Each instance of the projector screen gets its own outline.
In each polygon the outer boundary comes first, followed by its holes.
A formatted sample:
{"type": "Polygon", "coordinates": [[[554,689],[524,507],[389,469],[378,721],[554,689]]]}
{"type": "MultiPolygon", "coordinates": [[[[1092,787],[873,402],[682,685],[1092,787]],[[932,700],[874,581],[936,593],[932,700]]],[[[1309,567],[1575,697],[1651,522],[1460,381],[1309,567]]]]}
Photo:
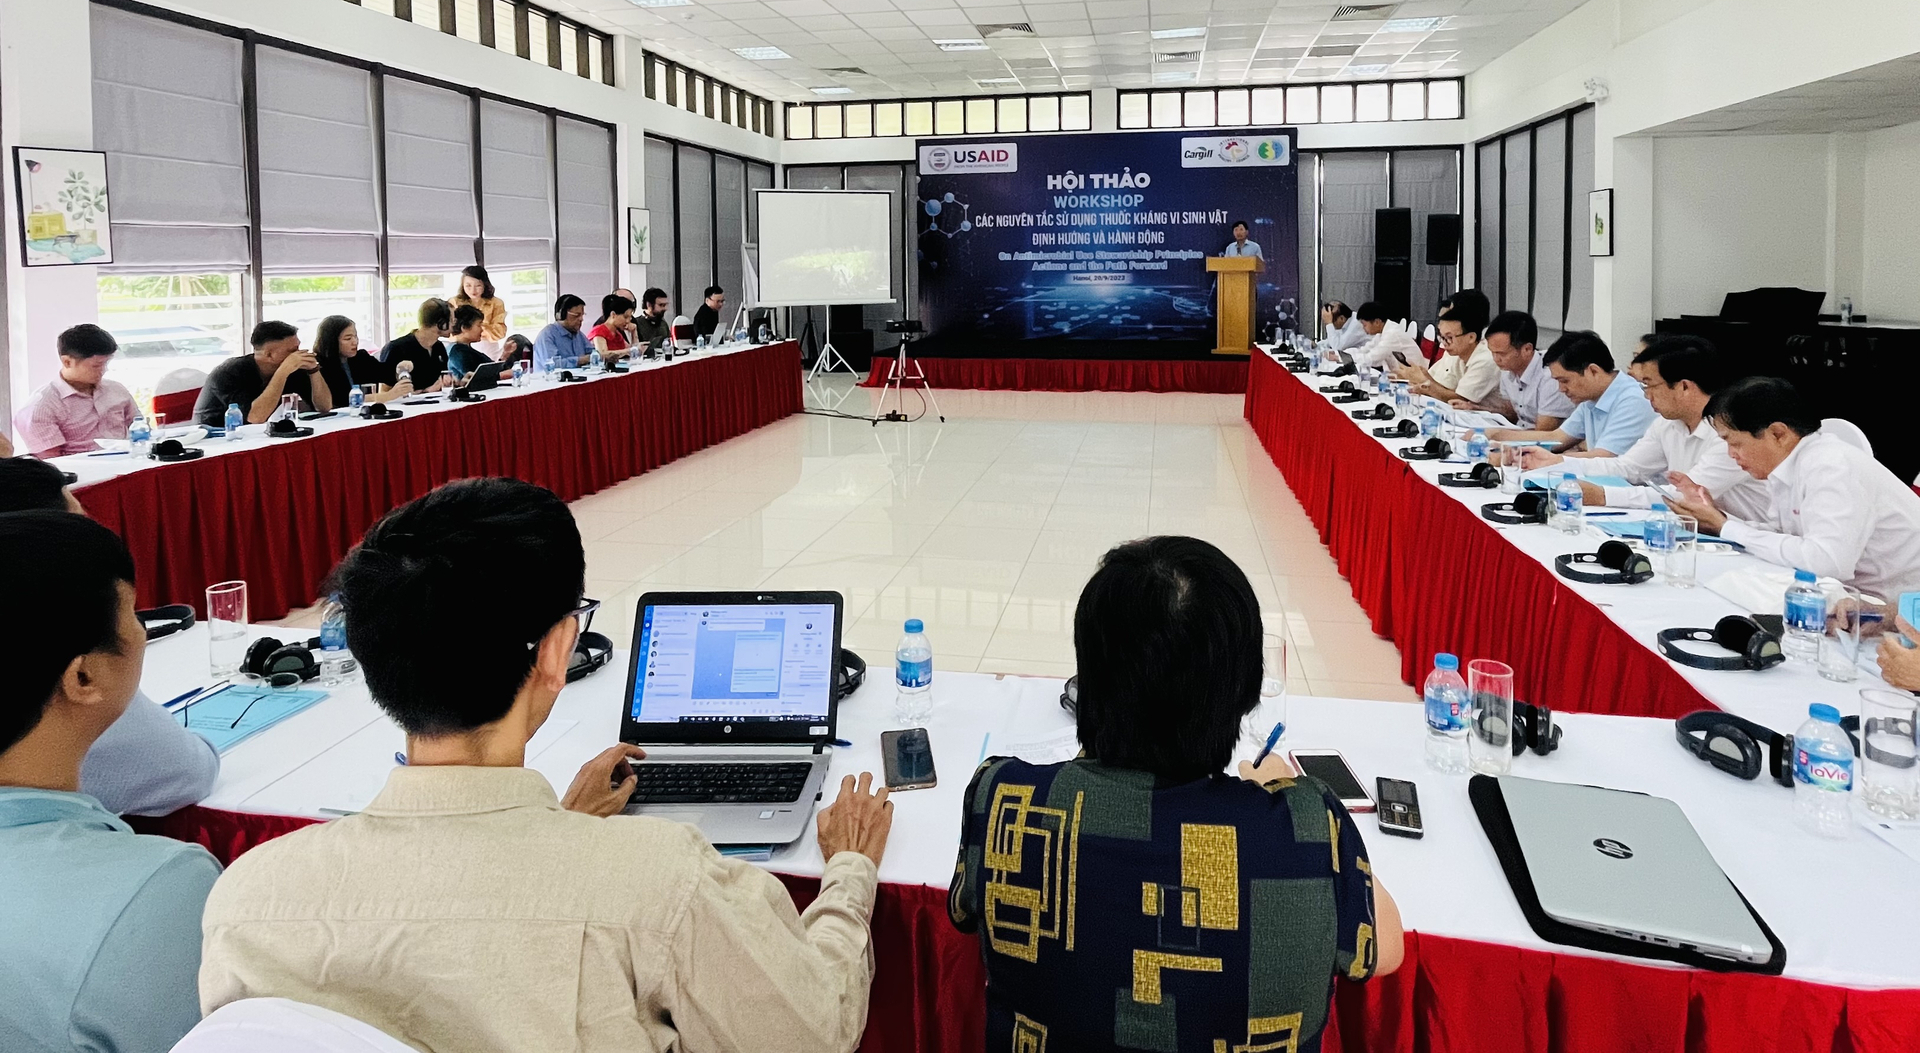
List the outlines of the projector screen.
{"type": "Polygon", "coordinates": [[[892,220],[898,209],[892,193],[883,191],[756,190],[759,216],[760,297],[756,307],[848,305],[892,302],[894,234],[892,220]]]}

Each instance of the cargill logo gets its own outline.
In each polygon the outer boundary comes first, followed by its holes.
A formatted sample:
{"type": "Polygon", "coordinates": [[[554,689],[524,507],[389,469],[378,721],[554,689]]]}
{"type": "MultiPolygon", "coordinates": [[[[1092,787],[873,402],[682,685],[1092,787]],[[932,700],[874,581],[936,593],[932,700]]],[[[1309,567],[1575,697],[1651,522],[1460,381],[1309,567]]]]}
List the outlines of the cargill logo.
{"type": "Polygon", "coordinates": [[[1591,844],[1602,854],[1612,858],[1624,860],[1633,857],[1633,850],[1623,842],[1609,838],[1597,838],[1591,844]]]}

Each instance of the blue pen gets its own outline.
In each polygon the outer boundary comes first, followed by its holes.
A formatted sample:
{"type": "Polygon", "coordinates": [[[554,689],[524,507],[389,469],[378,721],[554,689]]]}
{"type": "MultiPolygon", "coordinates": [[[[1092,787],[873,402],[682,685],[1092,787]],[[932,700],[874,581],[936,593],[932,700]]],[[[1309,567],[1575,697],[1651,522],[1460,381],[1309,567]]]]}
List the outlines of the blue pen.
{"type": "Polygon", "coordinates": [[[1620,516],[1624,516],[1629,513],[1622,511],[1588,511],[1584,513],[1587,517],[1620,516]]]}
{"type": "Polygon", "coordinates": [[[202,691],[206,688],[202,686],[186,691],[164,703],[162,708],[169,709],[183,702],[202,691]]]}
{"type": "Polygon", "coordinates": [[[1271,753],[1285,732],[1285,721],[1276,722],[1262,749],[1253,761],[1252,766],[1257,768],[1271,753]]]}
{"type": "Polygon", "coordinates": [[[850,748],[854,745],[850,740],[842,739],[833,739],[833,745],[837,747],[850,748]]]}
{"type": "Polygon", "coordinates": [[[86,454],[86,456],[91,457],[124,456],[129,455],[130,451],[122,450],[113,450],[111,451],[103,451],[86,454]]]}
{"type": "Polygon", "coordinates": [[[394,754],[394,760],[397,765],[404,766],[409,764],[405,753],[396,751],[394,754]]]}

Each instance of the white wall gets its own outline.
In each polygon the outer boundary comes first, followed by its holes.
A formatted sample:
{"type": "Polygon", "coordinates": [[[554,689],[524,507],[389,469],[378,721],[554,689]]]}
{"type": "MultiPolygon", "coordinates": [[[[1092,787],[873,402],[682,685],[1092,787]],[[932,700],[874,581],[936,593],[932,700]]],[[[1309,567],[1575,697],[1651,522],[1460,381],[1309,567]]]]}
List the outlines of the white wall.
{"type": "Polygon", "coordinates": [[[1920,319],[1920,193],[1915,174],[1920,171],[1920,122],[1862,136],[1864,152],[1863,214],[1871,220],[1861,224],[1861,283],[1855,306],[1872,317],[1920,319]]]}

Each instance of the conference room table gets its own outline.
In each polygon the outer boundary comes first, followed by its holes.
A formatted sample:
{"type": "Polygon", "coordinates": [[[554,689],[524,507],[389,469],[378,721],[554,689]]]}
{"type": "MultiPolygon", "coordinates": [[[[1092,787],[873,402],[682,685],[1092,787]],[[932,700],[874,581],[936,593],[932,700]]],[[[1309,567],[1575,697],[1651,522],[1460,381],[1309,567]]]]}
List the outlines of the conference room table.
{"type": "MultiPolygon", "coordinates": [[[[1594,551],[1609,537],[1595,525],[1644,519],[1645,512],[1589,520],[1577,538],[1545,524],[1503,525],[1483,518],[1482,505],[1513,499],[1495,489],[1443,487],[1437,477],[1471,467],[1462,460],[1408,461],[1397,454],[1422,439],[1375,437],[1371,429],[1396,425],[1396,420],[1353,420],[1351,411],[1369,409],[1377,400],[1340,406],[1319,389],[1337,386],[1337,378],[1290,373],[1269,353],[1254,353],[1251,363],[1245,417],[1315,525],[1376,633],[1399,644],[1404,681],[1420,685],[1438,652],[1503,661],[1514,668],[1516,697],[1562,710],[1673,718],[1717,706],[1789,734],[1806,718],[1809,703],[1828,702],[1845,714],[1859,713],[1858,690],[1885,686],[1873,661],[1874,641],[1863,644],[1853,684],[1824,680],[1809,662],[1791,661],[1764,671],[1699,669],[1666,659],[1656,639],[1665,627],[1712,627],[1721,617],[1749,610],[1711,588],[1719,578],[1781,573],[1777,567],[1730,547],[1701,545],[1694,588],[1677,588],[1662,576],[1638,585],[1581,583],[1561,577],[1553,567],[1557,554],[1594,551]]],[[[1707,645],[1700,652],[1730,654],[1707,645]]]]}
{"type": "Polygon", "coordinates": [[[136,461],[126,454],[71,455],[52,462],[79,477],[74,489],[91,516],[122,536],[134,556],[142,607],[185,602],[204,613],[204,589],[223,580],[247,580],[253,620],[269,620],[314,602],[327,573],[379,516],[445,482],[478,476],[508,476],[540,484],[568,502],[804,409],[798,343],[725,346],[604,374],[578,371],[586,380],[566,384],[540,377],[485,392],[482,402],[456,403],[439,396],[417,404],[399,403],[400,419],[366,420],[340,408],[333,417],[299,423],[314,430],[305,438],[269,439],[266,425],[245,425],[234,438],[210,437],[199,444],[205,456],[185,462],[136,461]]]}
{"type": "MultiPolygon", "coordinates": [[[[1395,896],[1408,931],[1406,961],[1396,974],[1365,983],[1338,982],[1325,1048],[1355,1051],[1814,1050],[1911,1051],[1920,1028],[1920,861],[1863,827],[1843,841],[1820,841],[1794,825],[1791,790],[1732,778],[1695,760],[1674,743],[1670,721],[1652,718],[1569,713],[1557,753],[1516,758],[1513,774],[1654,793],[1678,801],[1722,866],[1788,948],[1784,976],[1708,972],[1549,944],[1528,928],[1468,801],[1466,776],[1437,774],[1423,767],[1424,729],[1421,707],[1399,702],[1296,697],[1283,704],[1290,731],[1282,748],[1338,748],[1367,787],[1381,775],[1416,781],[1427,833],[1418,841],[1383,835],[1370,815],[1355,817],[1378,879],[1395,896]]],[[[984,1022],[984,968],[976,939],[951,929],[944,904],[958,841],[963,792],[982,757],[1010,754],[1045,762],[1072,750],[1071,719],[1059,706],[1060,679],[941,672],[928,727],[939,779],[935,788],[898,794],[873,922],[876,969],[864,1051],[978,1051],[984,1022]]],[[[234,746],[206,803],[138,826],[199,842],[225,861],[269,838],[366,807],[393,768],[405,739],[354,680],[329,689],[329,697],[234,746]]],[[[616,741],[629,666],[623,650],[607,667],[563,691],[549,720],[529,746],[527,762],[563,792],[582,763],[616,741]]],[[[879,733],[893,726],[891,684],[876,677],[842,703],[829,775],[828,802],[844,774],[881,770],[879,733]]],[[[162,700],[207,682],[207,636],[200,626],[150,645],[143,685],[162,700]]],[[[803,906],[815,892],[823,861],[810,833],[764,861],[803,906]]],[[[1282,715],[1270,702],[1246,722],[1258,732],[1282,715]]],[[[1249,736],[1237,754],[1250,757],[1260,744],[1249,736]]]]}

